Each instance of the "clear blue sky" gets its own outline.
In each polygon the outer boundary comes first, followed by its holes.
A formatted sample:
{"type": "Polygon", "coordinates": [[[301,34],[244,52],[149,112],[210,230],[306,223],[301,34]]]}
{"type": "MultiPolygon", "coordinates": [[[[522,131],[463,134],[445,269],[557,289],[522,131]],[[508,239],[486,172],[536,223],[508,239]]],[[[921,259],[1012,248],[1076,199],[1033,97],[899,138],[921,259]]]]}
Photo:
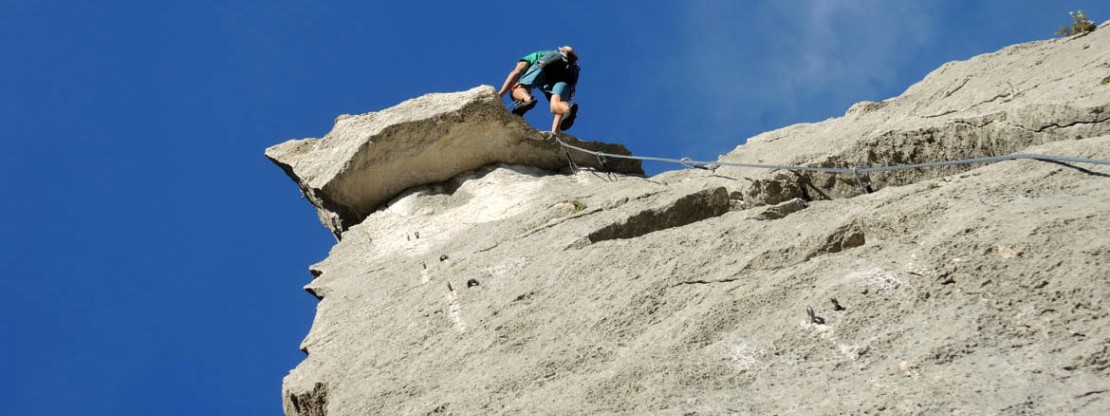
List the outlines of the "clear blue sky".
{"type": "MultiPolygon", "coordinates": [[[[582,109],[572,133],[585,139],[621,142],[640,155],[713,159],[761,131],[840,115],[855,101],[891,98],[946,61],[969,58],[1011,44],[1049,38],[1074,9],[1084,9],[1098,23],[1110,17],[1110,3],[1099,1],[695,1],[422,2],[418,1],[98,1],[0,0],[0,191],[0,274],[7,294],[0,304],[0,390],[9,394],[2,412],[12,415],[280,415],[280,379],[303,358],[298,348],[313,319],[315,299],[300,288],[311,278],[306,267],[324,258],[333,241],[291,181],[262,155],[266,147],[288,139],[324,136],[336,115],[377,110],[424,93],[463,90],[483,83],[499,85],[520,55],[569,43],[579,50],[582,75],[577,97],[582,109]]],[[[550,127],[543,103],[527,117],[538,128],[550,127]]],[[[647,166],[654,173],[674,166],[647,166]]]]}

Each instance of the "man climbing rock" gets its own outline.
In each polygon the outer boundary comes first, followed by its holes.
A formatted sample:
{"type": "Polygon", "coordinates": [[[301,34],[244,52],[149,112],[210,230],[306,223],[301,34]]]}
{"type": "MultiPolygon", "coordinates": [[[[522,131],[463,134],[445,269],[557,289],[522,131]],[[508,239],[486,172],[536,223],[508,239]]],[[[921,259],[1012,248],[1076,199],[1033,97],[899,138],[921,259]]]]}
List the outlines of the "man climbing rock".
{"type": "Polygon", "coordinates": [[[571,104],[579,74],[579,68],[576,63],[578,56],[571,46],[564,46],[554,50],[537,51],[522,57],[508,76],[499,92],[500,97],[511,91],[511,97],[514,101],[513,113],[522,116],[536,105],[537,100],[532,96],[532,89],[538,86],[550,102],[550,110],[554,117],[551,131],[555,133],[570,129],[575,120],[579,104],[571,104]]]}

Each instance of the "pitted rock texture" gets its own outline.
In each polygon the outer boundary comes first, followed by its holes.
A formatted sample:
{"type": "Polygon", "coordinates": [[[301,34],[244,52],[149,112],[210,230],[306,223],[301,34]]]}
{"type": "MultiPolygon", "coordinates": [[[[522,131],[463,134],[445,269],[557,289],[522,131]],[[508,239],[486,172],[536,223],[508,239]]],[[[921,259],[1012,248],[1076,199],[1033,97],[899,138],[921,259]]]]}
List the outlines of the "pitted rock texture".
{"type": "Polygon", "coordinates": [[[321,383],[316,383],[312,389],[289,395],[285,403],[285,414],[308,416],[327,416],[327,388],[325,384],[321,383]]]}
{"type": "MultiPolygon", "coordinates": [[[[267,149],[265,154],[283,169],[298,184],[306,198],[316,207],[322,223],[339,238],[344,230],[359,222],[389,199],[412,187],[442,182],[467,171],[495,163],[508,163],[556,170],[569,166],[568,155],[578,166],[609,170],[620,173],[643,174],[639,161],[626,159],[612,159],[602,165],[596,157],[577,152],[566,152],[543,133],[530,128],[522,119],[507,112],[491,86],[480,86],[464,92],[444,94],[429,94],[381,111],[354,116],[346,115],[338,117],[333,130],[321,139],[291,140],[267,149]]],[[[560,135],[561,139],[583,148],[615,154],[630,155],[624,146],[597,142],[583,143],[568,135],[560,135]]]]}
{"type": "MultiPolygon", "coordinates": [[[[667,184],[630,176],[611,183],[592,173],[546,176],[530,168],[493,165],[440,186],[413,190],[351,229],[326,260],[312,267],[318,275],[306,288],[321,297],[313,327],[301,346],[309,356],[284,379],[286,401],[328,384],[328,415],[389,414],[816,414],[865,414],[1104,414],[1110,407],[1105,391],[1110,378],[1106,347],[1110,340],[1110,236],[1110,169],[1092,168],[1098,175],[1044,162],[1015,161],[849,199],[810,202],[808,207],[774,220],[758,220],[741,210],[629,238],[575,246],[571,243],[651,207],[665,212],[692,190],[684,187],[717,180],[702,171],[669,172],[667,184]],[[812,306],[826,324],[813,325],[804,311],[812,306]],[[847,309],[835,312],[831,297],[847,309]]],[[[1030,150],[1110,158],[1110,136],[1038,146],[1030,150]]]]}
{"type": "MultiPolygon", "coordinates": [[[[853,179],[727,168],[671,171],[650,178],[583,171],[558,173],[532,166],[489,164],[442,181],[405,188],[348,227],[327,258],[312,266],[307,290],[320,299],[312,328],[300,346],[308,356],[284,378],[282,394],[287,415],[738,414],[1045,414],[1110,415],[1110,165],[1078,166],[1023,160],[986,165],[872,176],[875,193],[864,193],[853,179]]],[[[1110,88],[1098,82],[1110,73],[1108,29],[1090,35],[1016,46],[942,67],[898,98],[853,106],[843,118],[764,133],[721,159],[741,162],[833,166],[934,161],[1017,151],[1110,160],[1110,135],[1103,132],[1110,88]]]]}

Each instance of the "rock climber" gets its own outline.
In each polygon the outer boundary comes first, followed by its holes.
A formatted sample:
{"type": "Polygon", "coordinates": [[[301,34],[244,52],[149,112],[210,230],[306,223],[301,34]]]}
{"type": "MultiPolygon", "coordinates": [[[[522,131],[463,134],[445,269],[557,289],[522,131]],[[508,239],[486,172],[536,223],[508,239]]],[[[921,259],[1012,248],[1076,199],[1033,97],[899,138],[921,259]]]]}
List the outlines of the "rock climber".
{"type": "Polygon", "coordinates": [[[503,97],[509,91],[514,102],[512,110],[514,114],[522,116],[536,105],[537,100],[532,96],[532,89],[538,87],[550,101],[550,111],[554,116],[551,132],[556,133],[570,129],[575,121],[578,108],[578,103],[571,104],[579,74],[578,57],[572,46],[563,46],[555,50],[536,51],[521,58],[506,79],[498,94],[503,97]]]}

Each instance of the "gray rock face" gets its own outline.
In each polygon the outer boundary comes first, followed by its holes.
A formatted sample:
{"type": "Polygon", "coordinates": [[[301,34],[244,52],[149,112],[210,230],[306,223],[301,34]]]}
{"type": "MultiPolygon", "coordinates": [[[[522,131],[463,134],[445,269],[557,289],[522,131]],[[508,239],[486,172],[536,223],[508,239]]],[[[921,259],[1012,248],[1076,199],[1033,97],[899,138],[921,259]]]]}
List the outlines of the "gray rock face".
{"type": "MultiPolygon", "coordinates": [[[[320,202],[326,199],[355,213],[334,229],[346,229],[326,260],[310,267],[313,278],[305,289],[320,299],[312,328],[300,347],[308,355],[282,382],[286,415],[689,414],[1110,414],[1110,170],[1110,166],[1070,166],[1029,160],[871,175],[874,193],[864,193],[853,178],[732,168],[674,171],[651,177],[550,171],[562,163],[555,151],[551,164],[481,163],[440,180],[391,181],[387,192],[359,178],[335,179],[348,170],[369,178],[409,175],[410,165],[361,149],[318,142],[290,142],[267,152],[294,177],[326,215],[347,215],[320,202]],[[349,166],[334,166],[316,160],[350,160],[349,166]]],[[[722,157],[721,161],[822,166],[864,166],[944,160],[1019,151],[1110,160],[1110,85],[1099,85],[1110,72],[1110,29],[1089,35],[1020,45],[941,67],[897,98],[854,105],[844,117],[765,133],[722,157]]],[[[492,136],[456,124],[489,126],[509,143],[539,152],[548,145],[483,98],[465,98],[469,103],[414,131],[469,138],[472,147],[492,136]]],[[[329,137],[352,133],[374,138],[367,147],[399,142],[449,147],[451,141],[351,129],[341,120],[329,137]]],[[[427,158],[416,144],[400,152],[427,158]]],[[[489,91],[474,90],[459,94],[484,98],[489,91]]]]}
{"type": "MultiPolygon", "coordinates": [[[[963,62],[952,62],[942,66],[900,96],[880,102],[860,102],[850,108],[843,117],[812,124],[801,124],[758,135],[719,160],[726,162],[784,164],[823,167],[869,167],[963,159],[1008,154],[1036,145],[1055,141],[1080,139],[1110,134],[1110,89],[1099,83],[1110,71],[1110,48],[1105,48],[1109,31],[1097,31],[1089,35],[1016,45],[963,62]]],[[[719,173],[753,180],[743,191],[749,205],[772,205],[792,198],[823,199],[850,197],[864,192],[852,174],[787,173],[725,167],[719,173]]],[[[904,185],[961,172],[977,166],[954,166],[950,167],[873,173],[869,178],[875,188],[904,185]]]]}
{"type": "MultiPolygon", "coordinates": [[[[306,198],[317,208],[321,222],[340,238],[343,231],[356,224],[391,198],[412,187],[442,182],[464,172],[495,163],[510,163],[555,170],[568,166],[567,152],[540,132],[530,128],[522,119],[507,112],[492,87],[482,86],[463,92],[447,94],[429,94],[381,111],[355,116],[344,115],[337,118],[333,130],[321,139],[292,140],[266,149],[266,155],[277,164],[298,184],[306,198]]],[[[638,160],[614,159],[603,165],[595,158],[578,152],[569,155],[577,165],[630,174],[643,174],[638,160]]],[[[563,140],[588,149],[626,155],[630,154],[623,146],[600,143],[582,143],[570,136],[560,135],[563,140]]]]}

